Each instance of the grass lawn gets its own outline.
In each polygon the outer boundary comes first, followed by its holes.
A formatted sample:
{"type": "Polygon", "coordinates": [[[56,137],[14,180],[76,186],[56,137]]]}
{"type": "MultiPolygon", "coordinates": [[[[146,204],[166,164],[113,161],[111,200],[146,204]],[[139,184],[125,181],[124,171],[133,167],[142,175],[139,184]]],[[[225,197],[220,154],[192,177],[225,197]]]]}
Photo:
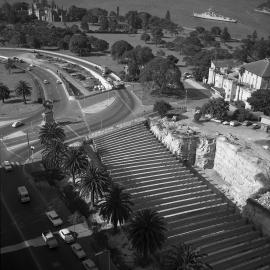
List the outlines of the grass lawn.
{"type": "Polygon", "coordinates": [[[21,118],[28,114],[29,114],[40,109],[42,105],[37,103],[33,103],[32,99],[34,99],[35,95],[35,87],[33,82],[30,77],[27,73],[23,73],[17,69],[13,69],[11,74],[6,70],[3,64],[0,64],[0,82],[8,86],[11,91],[9,99],[5,100],[5,104],[0,101],[0,117],[8,117],[21,118]],[[32,87],[33,91],[31,96],[27,97],[27,104],[23,104],[23,100],[21,97],[17,97],[14,90],[17,84],[21,80],[25,81],[32,87]]]}

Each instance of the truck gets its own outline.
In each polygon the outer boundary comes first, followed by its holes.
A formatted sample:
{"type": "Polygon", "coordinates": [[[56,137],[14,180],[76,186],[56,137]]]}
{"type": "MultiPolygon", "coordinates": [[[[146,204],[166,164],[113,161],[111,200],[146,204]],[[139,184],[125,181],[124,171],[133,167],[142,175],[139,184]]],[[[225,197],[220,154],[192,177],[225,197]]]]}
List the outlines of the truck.
{"type": "Polygon", "coordinates": [[[58,245],[58,243],[55,237],[51,231],[49,230],[50,231],[46,231],[42,233],[42,237],[47,246],[51,249],[52,248],[56,248],[58,245]]]}

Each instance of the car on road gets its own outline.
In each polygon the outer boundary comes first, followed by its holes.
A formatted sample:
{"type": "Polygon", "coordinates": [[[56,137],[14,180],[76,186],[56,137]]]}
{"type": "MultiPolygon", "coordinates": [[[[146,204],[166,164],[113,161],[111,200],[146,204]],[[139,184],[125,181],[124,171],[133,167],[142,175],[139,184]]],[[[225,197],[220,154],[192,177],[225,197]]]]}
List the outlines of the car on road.
{"type": "Polygon", "coordinates": [[[91,259],[86,259],[82,261],[82,263],[85,269],[88,270],[98,270],[98,269],[95,264],[91,259]]]}
{"type": "Polygon", "coordinates": [[[45,79],[46,80],[43,80],[44,85],[45,84],[49,84],[49,81],[45,79]]]}
{"type": "Polygon", "coordinates": [[[24,123],[20,121],[16,121],[14,122],[13,122],[11,126],[14,128],[20,127],[20,126],[24,125],[24,123]]]}
{"type": "Polygon", "coordinates": [[[30,198],[27,188],[24,186],[19,186],[17,189],[18,196],[21,203],[30,202],[30,198]]]}
{"type": "Polygon", "coordinates": [[[63,83],[59,80],[56,80],[57,85],[58,84],[62,84],[63,83]]]}
{"type": "Polygon", "coordinates": [[[230,121],[230,126],[235,126],[233,127],[241,125],[240,122],[233,120],[234,121],[230,121]]]}
{"type": "Polygon", "coordinates": [[[244,126],[248,126],[252,125],[252,122],[247,120],[246,120],[241,124],[244,126]]]}
{"type": "Polygon", "coordinates": [[[46,212],[46,214],[49,219],[53,224],[55,226],[59,226],[63,224],[63,221],[62,220],[58,215],[55,210],[51,210],[51,211],[46,212]]]}
{"type": "Polygon", "coordinates": [[[79,243],[75,243],[71,245],[71,248],[75,255],[80,259],[82,259],[86,257],[86,255],[85,251],[84,251],[79,243]]]}
{"type": "Polygon", "coordinates": [[[261,127],[259,124],[255,123],[252,124],[252,129],[260,129],[261,127]]]}
{"type": "Polygon", "coordinates": [[[222,124],[225,125],[229,125],[231,123],[228,121],[223,121],[222,124]]]}
{"type": "Polygon", "coordinates": [[[72,233],[69,229],[65,228],[66,229],[61,229],[59,232],[60,237],[67,243],[71,243],[75,241],[75,239],[72,233]]]}
{"type": "Polygon", "coordinates": [[[5,161],[3,162],[3,166],[5,170],[6,171],[12,171],[12,167],[10,162],[9,161],[5,161]]]}
{"type": "Polygon", "coordinates": [[[58,247],[58,243],[55,237],[51,231],[49,230],[47,231],[46,231],[42,233],[42,237],[44,241],[49,248],[54,248],[58,247]]]}

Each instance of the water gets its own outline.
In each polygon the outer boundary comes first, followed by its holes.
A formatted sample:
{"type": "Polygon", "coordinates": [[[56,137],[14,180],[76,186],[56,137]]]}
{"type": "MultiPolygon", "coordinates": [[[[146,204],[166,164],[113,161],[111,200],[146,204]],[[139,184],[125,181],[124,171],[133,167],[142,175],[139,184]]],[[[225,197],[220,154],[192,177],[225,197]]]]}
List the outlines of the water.
{"type": "MultiPolygon", "coordinates": [[[[191,27],[202,26],[206,28],[210,28],[216,25],[222,27],[227,27],[234,38],[242,38],[256,30],[259,36],[263,36],[267,38],[270,34],[270,15],[254,12],[253,9],[260,4],[267,0],[165,0],[90,0],[81,0],[77,1],[73,0],[56,0],[55,2],[60,6],[68,7],[73,4],[87,8],[101,7],[106,9],[109,11],[113,10],[116,11],[116,7],[120,6],[120,14],[124,14],[130,10],[146,11],[154,15],[164,17],[167,10],[170,10],[172,20],[182,26],[191,27]],[[203,12],[211,7],[218,13],[238,20],[238,24],[212,21],[195,18],[192,16],[193,12],[203,12]]],[[[13,0],[9,2],[15,2],[18,0],[13,0]]],[[[0,0],[1,3],[4,0],[0,0]]]]}

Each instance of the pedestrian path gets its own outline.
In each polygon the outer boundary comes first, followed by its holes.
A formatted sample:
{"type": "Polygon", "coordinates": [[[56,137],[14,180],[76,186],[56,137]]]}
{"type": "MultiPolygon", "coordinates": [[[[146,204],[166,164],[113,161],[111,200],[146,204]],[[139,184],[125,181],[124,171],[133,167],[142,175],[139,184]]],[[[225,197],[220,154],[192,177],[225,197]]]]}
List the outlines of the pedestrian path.
{"type": "Polygon", "coordinates": [[[166,247],[181,241],[191,245],[196,248],[200,248],[200,252],[209,256],[204,260],[217,270],[256,269],[270,269],[270,239],[261,235],[246,219],[237,214],[231,204],[220,194],[214,191],[206,180],[196,176],[163,146],[141,122],[131,126],[116,130],[110,133],[98,136],[94,140],[97,148],[114,181],[125,188],[131,194],[134,205],[134,211],[149,208],[156,210],[165,218],[168,227],[166,247]]]}

